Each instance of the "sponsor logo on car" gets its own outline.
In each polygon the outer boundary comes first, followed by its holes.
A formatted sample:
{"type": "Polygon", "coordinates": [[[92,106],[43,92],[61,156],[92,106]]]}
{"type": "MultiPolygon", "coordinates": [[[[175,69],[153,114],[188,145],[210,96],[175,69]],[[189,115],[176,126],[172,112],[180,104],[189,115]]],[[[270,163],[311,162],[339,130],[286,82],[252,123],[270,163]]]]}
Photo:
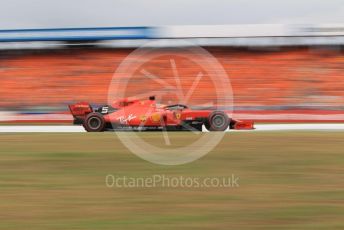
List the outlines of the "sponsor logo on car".
{"type": "Polygon", "coordinates": [[[151,120],[154,122],[159,122],[161,117],[159,113],[155,113],[151,115],[151,120]]]}
{"type": "Polygon", "coordinates": [[[146,122],[147,118],[147,116],[146,115],[142,115],[140,116],[140,120],[142,123],[146,122]]]}
{"type": "Polygon", "coordinates": [[[119,117],[118,119],[121,124],[129,124],[127,123],[134,119],[136,118],[136,116],[132,114],[130,114],[130,115],[126,117],[124,116],[119,117]]]}

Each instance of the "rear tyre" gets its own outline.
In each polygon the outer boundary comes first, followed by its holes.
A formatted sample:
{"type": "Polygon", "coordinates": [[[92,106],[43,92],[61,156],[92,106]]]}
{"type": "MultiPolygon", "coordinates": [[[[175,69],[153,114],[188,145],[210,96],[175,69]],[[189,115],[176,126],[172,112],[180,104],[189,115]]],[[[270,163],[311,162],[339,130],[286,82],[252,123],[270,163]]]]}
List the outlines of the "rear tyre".
{"type": "Polygon", "coordinates": [[[227,114],[221,111],[214,111],[209,115],[208,119],[205,123],[205,127],[210,131],[224,131],[229,127],[230,121],[227,114]]]}
{"type": "Polygon", "coordinates": [[[103,117],[100,113],[91,113],[87,115],[84,121],[83,126],[87,132],[103,132],[105,128],[105,121],[103,117]]]}

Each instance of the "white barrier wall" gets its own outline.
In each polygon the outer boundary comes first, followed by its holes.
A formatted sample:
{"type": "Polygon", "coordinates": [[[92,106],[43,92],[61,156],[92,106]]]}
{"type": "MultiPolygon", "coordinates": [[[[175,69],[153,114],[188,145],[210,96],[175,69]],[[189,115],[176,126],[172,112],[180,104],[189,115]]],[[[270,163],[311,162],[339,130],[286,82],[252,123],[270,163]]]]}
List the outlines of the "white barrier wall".
{"type": "Polygon", "coordinates": [[[344,36],[344,24],[330,24],[308,25],[293,25],[271,24],[244,24],[242,25],[218,25],[196,26],[177,26],[161,27],[157,30],[158,36],[156,37],[167,38],[238,38],[261,37],[284,37],[295,36],[293,37],[302,36],[344,36]]]}

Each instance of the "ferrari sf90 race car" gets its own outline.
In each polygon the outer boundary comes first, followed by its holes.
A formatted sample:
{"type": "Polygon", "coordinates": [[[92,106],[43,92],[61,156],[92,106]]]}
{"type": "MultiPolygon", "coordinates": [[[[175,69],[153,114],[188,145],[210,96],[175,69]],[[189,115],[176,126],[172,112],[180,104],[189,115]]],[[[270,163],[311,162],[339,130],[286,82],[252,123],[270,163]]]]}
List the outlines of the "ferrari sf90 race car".
{"type": "Polygon", "coordinates": [[[183,104],[165,105],[158,105],[153,95],[146,100],[128,99],[128,98],[115,101],[114,103],[96,108],[92,108],[89,103],[83,102],[68,106],[74,119],[74,124],[83,125],[86,131],[91,132],[98,132],[114,130],[114,131],[127,130],[140,131],[149,130],[186,131],[202,131],[203,124],[208,131],[224,131],[228,129],[253,129],[253,122],[247,121],[241,121],[232,119],[223,111],[201,110],[194,110],[183,104]]]}

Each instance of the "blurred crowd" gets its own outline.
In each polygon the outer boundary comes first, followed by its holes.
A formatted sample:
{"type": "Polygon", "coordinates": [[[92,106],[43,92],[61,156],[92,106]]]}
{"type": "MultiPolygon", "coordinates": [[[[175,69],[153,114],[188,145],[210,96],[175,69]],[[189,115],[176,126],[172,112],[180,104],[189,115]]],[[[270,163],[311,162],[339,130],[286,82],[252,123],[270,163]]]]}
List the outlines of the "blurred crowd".
{"type": "MultiPolygon", "coordinates": [[[[280,49],[274,48],[251,49],[247,48],[237,49],[222,47],[215,47],[206,49],[221,63],[230,79],[233,92],[235,109],[244,110],[277,110],[300,109],[338,110],[343,109],[344,89],[344,57],[343,52],[340,48],[322,47],[293,47],[280,49]]],[[[0,107],[2,111],[7,110],[38,110],[42,112],[57,111],[67,111],[67,104],[80,101],[86,101],[96,104],[103,104],[107,102],[109,84],[118,66],[125,57],[134,50],[128,49],[104,49],[92,47],[94,48],[74,48],[49,50],[13,51],[1,51],[0,58],[0,107]]],[[[190,99],[189,104],[200,105],[211,101],[214,93],[213,84],[205,77],[198,85],[190,99]]],[[[168,82],[172,79],[173,74],[167,57],[165,65],[162,58],[153,60],[146,64],[145,68],[155,75],[168,82]]],[[[183,87],[186,91],[194,82],[196,70],[192,71],[193,66],[180,59],[176,58],[175,62],[183,87]]],[[[131,96],[145,91],[153,90],[150,84],[141,79],[133,82],[128,88],[131,96]]]]}

